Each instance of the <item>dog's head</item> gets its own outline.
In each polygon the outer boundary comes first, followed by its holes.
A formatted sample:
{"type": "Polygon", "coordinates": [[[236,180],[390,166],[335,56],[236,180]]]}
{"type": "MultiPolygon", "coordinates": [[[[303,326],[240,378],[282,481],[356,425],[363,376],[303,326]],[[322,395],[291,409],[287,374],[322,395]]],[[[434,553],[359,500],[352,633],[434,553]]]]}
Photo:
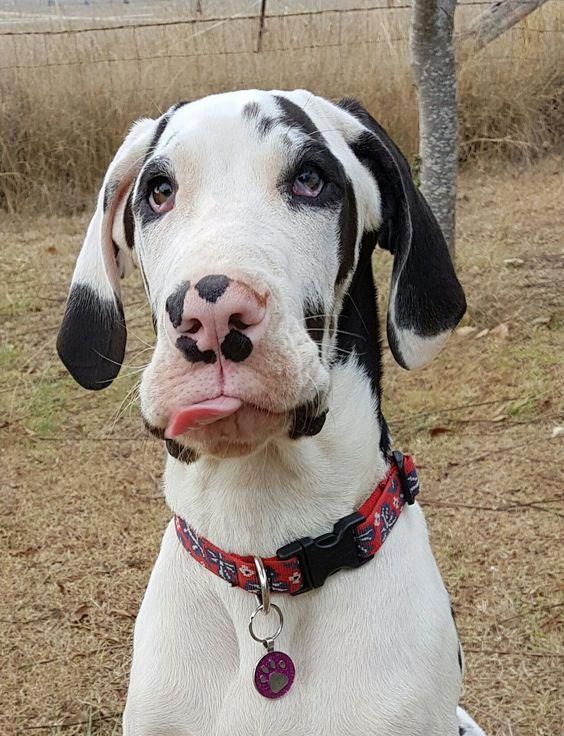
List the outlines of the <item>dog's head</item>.
{"type": "Polygon", "coordinates": [[[376,303],[370,256],[377,243],[394,257],[387,329],[390,346],[397,361],[405,368],[419,367],[432,358],[461,317],[466,306],[442,234],[426,202],[413,183],[407,162],[386,133],[359,104],[350,101],[334,104],[304,91],[286,92],[246,91],[219,95],[177,105],[157,120],[143,119],[132,128],[109,167],[77,263],[57,346],[61,359],[77,381],[87,389],[103,389],[116,377],[124,356],[126,332],[118,282],[134,262],[139,266],[152,310],[157,337],[155,351],[141,383],[142,412],[148,426],[169,440],[169,450],[186,459],[200,453],[222,456],[248,454],[273,437],[313,435],[321,430],[328,406],[332,366],[350,361],[370,382],[378,400],[380,363],[376,303]]]}

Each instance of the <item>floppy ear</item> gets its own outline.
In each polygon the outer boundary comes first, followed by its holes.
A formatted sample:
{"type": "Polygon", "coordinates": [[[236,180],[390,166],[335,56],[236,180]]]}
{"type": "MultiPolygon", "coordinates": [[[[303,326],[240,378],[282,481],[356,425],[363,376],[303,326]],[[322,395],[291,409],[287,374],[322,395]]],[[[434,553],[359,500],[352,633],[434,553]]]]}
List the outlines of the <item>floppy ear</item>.
{"type": "Polygon", "coordinates": [[[346,100],[339,104],[360,121],[365,129],[348,143],[355,154],[369,170],[376,181],[381,197],[381,224],[378,234],[378,245],[392,253],[394,257],[387,322],[388,340],[395,359],[403,367],[409,369],[421,367],[431,360],[440,349],[465,312],[466,304],[462,288],[456,276],[444,237],[429,206],[413,181],[408,162],[381,126],[356,101],[346,100]]]}
{"type": "Polygon", "coordinates": [[[157,121],[143,118],[134,125],[109,166],[99,193],[95,212],[90,223],[74,270],[64,316],[57,340],[57,351],[62,361],[75,380],[84,388],[98,390],[107,387],[118,374],[124,357],[126,341],[126,330],[119,282],[132,265],[131,250],[133,246],[133,219],[130,196],[136,176],[150,147],[157,121]]]}

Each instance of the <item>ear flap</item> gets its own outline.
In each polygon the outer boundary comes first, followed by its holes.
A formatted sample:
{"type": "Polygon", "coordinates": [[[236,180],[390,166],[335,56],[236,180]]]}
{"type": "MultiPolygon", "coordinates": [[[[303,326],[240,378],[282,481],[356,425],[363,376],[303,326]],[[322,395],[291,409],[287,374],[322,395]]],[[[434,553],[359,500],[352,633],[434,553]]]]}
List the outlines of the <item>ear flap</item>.
{"type": "Polygon", "coordinates": [[[57,340],[57,351],[62,361],[73,377],[84,388],[98,390],[107,387],[118,374],[124,357],[127,336],[119,283],[132,264],[130,251],[133,245],[133,221],[130,196],[133,184],[149,148],[155,131],[156,121],[145,119],[135,124],[118,151],[107,171],[98,197],[96,210],[90,223],[75,267],[65,312],[57,340]]]}
{"type": "Polygon", "coordinates": [[[403,367],[409,369],[421,367],[431,360],[440,349],[465,312],[466,304],[462,288],[456,276],[444,237],[429,206],[413,181],[408,162],[380,125],[355,101],[346,100],[339,104],[363,124],[365,130],[349,143],[354,153],[367,167],[375,179],[381,196],[381,224],[378,234],[378,244],[393,254],[394,258],[387,323],[388,340],[396,361],[403,367]]]}

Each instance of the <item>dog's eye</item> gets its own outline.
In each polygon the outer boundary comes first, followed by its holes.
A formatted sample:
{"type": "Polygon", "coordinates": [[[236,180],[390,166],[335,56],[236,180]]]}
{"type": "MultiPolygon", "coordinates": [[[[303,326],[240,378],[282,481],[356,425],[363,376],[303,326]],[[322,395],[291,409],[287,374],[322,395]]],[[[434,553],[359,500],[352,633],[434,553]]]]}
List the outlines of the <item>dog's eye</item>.
{"type": "Polygon", "coordinates": [[[172,209],[174,202],[174,189],[170,180],[164,176],[157,176],[150,181],[148,186],[149,194],[149,202],[152,208],[155,212],[162,213],[172,209]]]}
{"type": "Polygon", "coordinates": [[[296,176],[293,183],[292,192],[295,196],[310,197],[317,197],[323,189],[324,182],[318,170],[311,166],[306,166],[296,176]]]}

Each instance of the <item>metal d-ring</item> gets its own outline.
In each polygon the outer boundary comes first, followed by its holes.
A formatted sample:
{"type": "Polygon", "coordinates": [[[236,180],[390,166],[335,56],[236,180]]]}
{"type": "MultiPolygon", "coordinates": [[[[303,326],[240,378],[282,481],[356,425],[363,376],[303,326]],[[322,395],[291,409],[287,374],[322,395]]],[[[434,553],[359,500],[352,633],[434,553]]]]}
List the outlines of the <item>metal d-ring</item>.
{"type": "Polygon", "coordinates": [[[262,559],[258,557],[254,557],[254,561],[259,582],[260,588],[260,592],[257,596],[259,600],[259,603],[265,615],[269,614],[271,605],[270,600],[270,588],[265,568],[262,559]]]}
{"type": "Polygon", "coordinates": [[[272,644],[279,636],[282,630],[284,621],[282,612],[276,604],[271,604],[269,607],[277,612],[279,619],[279,624],[277,630],[273,635],[266,637],[259,637],[254,633],[253,626],[255,617],[259,611],[264,611],[264,606],[260,603],[250,617],[249,626],[249,632],[252,638],[256,641],[263,644],[267,649],[272,648],[272,644]]]}

